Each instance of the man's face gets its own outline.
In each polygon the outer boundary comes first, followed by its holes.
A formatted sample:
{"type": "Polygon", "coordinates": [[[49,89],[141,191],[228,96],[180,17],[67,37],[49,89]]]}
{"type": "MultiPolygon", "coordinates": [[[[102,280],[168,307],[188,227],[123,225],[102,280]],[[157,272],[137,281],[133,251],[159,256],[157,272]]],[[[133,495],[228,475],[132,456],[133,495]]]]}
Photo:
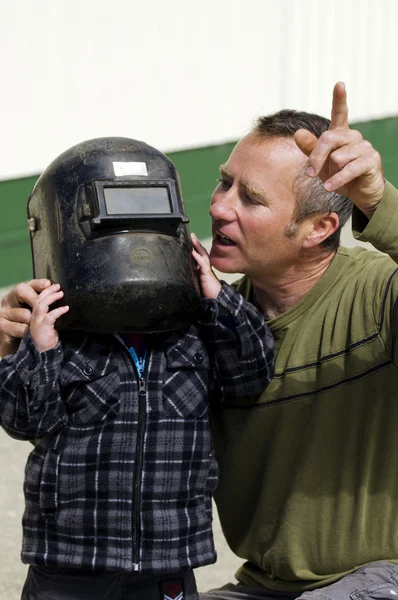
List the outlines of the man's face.
{"type": "Polygon", "coordinates": [[[219,271],[232,273],[237,272],[246,274],[253,278],[277,276],[297,262],[303,238],[299,231],[294,237],[286,237],[286,229],[291,222],[295,206],[295,196],[293,190],[294,181],[305,159],[292,138],[281,138],[260,140],[250,133],[236,145],[225,165],[220,168],[221,176],[220,182],[213,193],[210,210],[212,221],[213,242],[210,255],[211,263],[219,271]]]}

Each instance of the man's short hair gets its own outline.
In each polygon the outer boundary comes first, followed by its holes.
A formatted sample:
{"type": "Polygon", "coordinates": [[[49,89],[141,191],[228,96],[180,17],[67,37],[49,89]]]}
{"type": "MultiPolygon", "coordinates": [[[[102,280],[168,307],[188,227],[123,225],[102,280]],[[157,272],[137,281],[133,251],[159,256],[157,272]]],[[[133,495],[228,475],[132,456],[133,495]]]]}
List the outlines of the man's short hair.
{"type": "MultiPolygon", "coordinates": [[[[335,192],[328,192],[319,178],[309,178],[306,173],[306,163],[303,167],[299,172],[294,183],[294,192],[296,196],[296,204],[292,220],[286,230],[286,235],[290,237],[295,235],[300,224],[307,218],[315,214],[330,213],[335,212],[339,218],[339,228],[320,245],[329,250],[334,250],[339,246],[341,229],[350,217],[353,205],[351,200],[335,192]]],[[[251,132],[260,139],[267,139],[287,137],[293,137],[297,129],[306,129],[319,138],[321,134],[329,128],[330,120],[319,115],[310,113],[284,109],[274,114],[260,117],[254,123],[251,132]]]]}

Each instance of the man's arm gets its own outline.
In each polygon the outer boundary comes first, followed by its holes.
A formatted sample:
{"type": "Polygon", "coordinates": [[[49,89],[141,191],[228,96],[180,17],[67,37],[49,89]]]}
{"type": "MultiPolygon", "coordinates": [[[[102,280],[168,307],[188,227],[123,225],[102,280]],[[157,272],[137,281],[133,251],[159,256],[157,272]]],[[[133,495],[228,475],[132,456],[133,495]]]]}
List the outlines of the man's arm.
{"type": "Polygon", "coordinates": [[[0,357],[15,353],[19,346],[21,338],[25,336],[28,330],[31,316],[31,309],[39,293],[48,287],[52,283],[46,279],[35,279],[28,282],[18,284],[2,299],[0,311],[0,357]]]}
{"type": "MultiPolygon", "coordinates": [[[[384,180],[380,156],[368,141],[364,140],[359,132],[350,129],[348,125],[348,112],[346,92],[344,84],[338,83],[334,86],[330,128],[317,139],[308,131],[300,130],[296,133],[295,140],[299,147],[308,157],[307,174],[311,177],[319,176],[327,190],[337,192],[351,199],[354,204],[352,223],[354,236],[362,241],[370,242],[380,251],[387,254],[398,264],[398,191],[384,180]]],[[[376,328],[383,342],[388,355],[394,364],[398,366],[398,270],[387,261],[380,257],[380,261],[372,261],[364,274],[369,287],[369,300],[372,304],[376,328]]]]}

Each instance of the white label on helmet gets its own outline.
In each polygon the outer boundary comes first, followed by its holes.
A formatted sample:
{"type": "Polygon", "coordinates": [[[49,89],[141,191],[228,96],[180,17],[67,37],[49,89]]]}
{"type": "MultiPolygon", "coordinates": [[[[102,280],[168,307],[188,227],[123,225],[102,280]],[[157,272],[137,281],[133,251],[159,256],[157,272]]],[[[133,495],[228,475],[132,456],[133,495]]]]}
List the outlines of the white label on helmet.
{"type": "Polygon", "coordinates": [[[121,176],[128,176],[135,175],[148,176],[147,167],[145,162],[113,162],[114,172],[116,177],[121,176]]]}

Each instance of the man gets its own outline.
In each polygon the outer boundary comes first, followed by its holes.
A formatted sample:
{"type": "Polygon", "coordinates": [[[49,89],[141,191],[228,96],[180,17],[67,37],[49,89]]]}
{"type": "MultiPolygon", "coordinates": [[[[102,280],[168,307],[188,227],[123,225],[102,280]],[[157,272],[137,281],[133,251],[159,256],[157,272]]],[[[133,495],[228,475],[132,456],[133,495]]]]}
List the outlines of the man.
{"type": "MultiPolygon", "coordinates": [[[[247,561],[237,573],[238,582],[202,595],[203,600],[220,599],[296,598],[310,594],[324,598],[385,598],[398,593],[398,536],[395,519],[398,486],[393,455],[397,443],[398,395],[396,381],[396,329],[397,267],[391,258],[359,248],[349,250],[338,248],[340,227],[349,214],[353,202],[353,224],[358,237],[397,258],[398,192],[384,181],[379,154],[357,132],[349,129],[345,87],[341,82],[334,87],[331,123],[306,113],[287,111],[260,120],[251,133],[239,141],[225,165],[221,166],[221,180],[213,195],[210,211],[213,223],[212,265],[223,272],[243,272],[246,276],[237,288],[265,312],[276,341],[276,360],[273,381],[256,402],[240,402],[214,410],[213,429],[221,476],[216,498],[224,533],[233,551],[247,561]]],[[[29,302],[43,284],[19,285],[4,300],[0,323],[4,348],[12,349],[29,324],[29,310],[14,307],[21,301],[29,302]]]]}

